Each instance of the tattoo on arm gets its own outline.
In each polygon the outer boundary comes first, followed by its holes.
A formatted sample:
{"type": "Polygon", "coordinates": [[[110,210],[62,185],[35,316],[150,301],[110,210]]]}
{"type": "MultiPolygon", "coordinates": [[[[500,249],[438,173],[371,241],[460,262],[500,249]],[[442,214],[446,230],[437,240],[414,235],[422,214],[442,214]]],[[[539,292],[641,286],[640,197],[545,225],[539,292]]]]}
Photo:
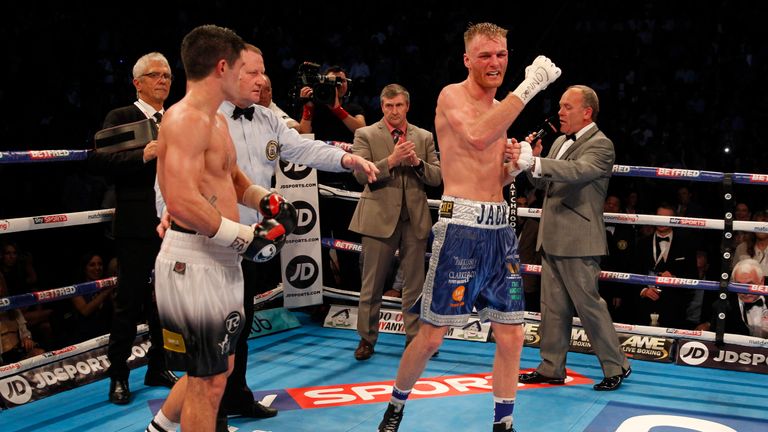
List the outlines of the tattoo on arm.
{"type": "Polygon", "coordinates": [[[206,200],[209,202],[215,209],[216,207],[216,205],[215,204],[217,200],[217,196],[216,195],[212,195],[211,197],[206,200]]]}

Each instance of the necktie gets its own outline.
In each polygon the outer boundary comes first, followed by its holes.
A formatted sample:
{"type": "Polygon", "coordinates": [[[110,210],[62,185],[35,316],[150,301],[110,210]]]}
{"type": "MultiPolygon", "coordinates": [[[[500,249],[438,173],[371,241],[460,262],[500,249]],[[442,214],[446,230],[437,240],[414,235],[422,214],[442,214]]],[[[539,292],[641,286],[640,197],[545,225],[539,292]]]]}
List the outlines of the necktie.
{"type": "Polygon", "coordinates": [[[392,131],[393,141],[396,144],[399,140],[403,133],[400,129],[395,129],[392,131]]]}
{"type": "Polygon", "coordinates": [[[568,140],[572,140],[574,143],[576,140],[576,135],[574,134],[568,134],[570,135],[566,135],[566,141],[568,140]]]}
{"type": "Polygon", "coordinates": [[[240,118],[241,116],[245,117],[248,121],[252,121],[255,108],[251,106],[245,109],[235,106],[232,116],[233,119],[236,120],[240,118]]]}
{"type": "Polygon", "coordinates": [[[157,124],[160,124],[162,120],[163,114],[158,111],[153,116],[157,124]]]}

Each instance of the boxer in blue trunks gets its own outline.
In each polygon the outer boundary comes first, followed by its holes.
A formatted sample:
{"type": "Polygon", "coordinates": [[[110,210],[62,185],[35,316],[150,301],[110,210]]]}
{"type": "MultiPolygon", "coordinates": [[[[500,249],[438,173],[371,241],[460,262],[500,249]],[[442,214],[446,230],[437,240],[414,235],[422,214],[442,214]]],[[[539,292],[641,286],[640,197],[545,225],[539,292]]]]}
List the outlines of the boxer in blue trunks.
{"type": "Polygon", "coordinates": [[[515,231],[509,223],[509,208],[506,202],[479,202],[443,195],[438,221],[434,226],[433,254],[426,277],[419,308],[422,320],[436,326],[464,326],[475,307],[481,320],[509,324],[522,324],[524,311],[522,283],[519,273],[519,261],[515,231]]]}
{"type": "Polygon", "coordinates": [[[560,70],[547,57],[539,56],[526,69],[525,78],[519,86],[499,101],[495,99],[496,91],[503,81],[508,61],[507,30],[489,22],[470,25],[464,35],[465,49],[463,62],[468,71],[467,80],[444,87],[438,98],[435,121],[437,140],[440,144],[444,195],[439,220],[433,228],[435,236],[433,251],[420,305],[422,323],[419,332],[403,353],[389,405],[378,428],[379,432],[398,432],[407,398],[433,353],[438,350],[450,325],[464,325],[474,305],[482,319],[490,321],[497,345],[493,367],[494,432],[512,431],[514,405],[523,339],[523,294],[518,273],[517,241],[509,221],[509,209],[504,202],[503,187],[512,182],[517,174],[530,167],[524,166],[532,152],[529,144],[507,140],[506,132],[529,100],[560,76],[560,70]]]}

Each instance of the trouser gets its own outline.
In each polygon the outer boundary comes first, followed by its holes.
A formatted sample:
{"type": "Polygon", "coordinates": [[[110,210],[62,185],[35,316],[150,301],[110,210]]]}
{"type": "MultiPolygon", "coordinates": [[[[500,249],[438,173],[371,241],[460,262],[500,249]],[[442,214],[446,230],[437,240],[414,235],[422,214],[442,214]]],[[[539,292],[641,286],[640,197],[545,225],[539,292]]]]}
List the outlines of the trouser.
{"type": "Polygon", "coordinates": [[[281,280],[280,259],[276,258],[265,263],[258,263],[243,259],[242,264],[244,283],[244,317],[246,325],[237,342],[234,367],[232,372],[228,378],[226,388],[220,406],[232,408],[253,403],[253,395],[247,384],[245,375],[247,367],[248,347],[247,341],[252,327],[254,312],[254,296],[275,288],[281,280]]]}
{"type": "Polygon", "coordinates": [[[136,326],[145,317],[148,322],[151,345],[148,353],[149,369],[166,370],[162,340],[162,331],[153,294],[153,285],[150,280],[161,242],[159,238],[117,238],[116,243],[118,266],[118,283],[114,299],[114,310],[107,354],[110,364],[108,373],[111,378],[123,380],[128,378],[130,370],[127,364],[136,336],[136,326]]]}

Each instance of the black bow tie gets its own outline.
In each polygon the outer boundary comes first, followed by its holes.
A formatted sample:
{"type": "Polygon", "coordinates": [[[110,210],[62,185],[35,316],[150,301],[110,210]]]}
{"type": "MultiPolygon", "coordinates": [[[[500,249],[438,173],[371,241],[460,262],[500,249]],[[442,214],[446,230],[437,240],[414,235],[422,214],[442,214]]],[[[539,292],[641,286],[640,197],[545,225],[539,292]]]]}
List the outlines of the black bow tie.
{"type": "Polygon", "coordinates": [[[754,302],[750,303],[744,303],[744,313],[746,314],[751,308],[756,307],[762,307],[764,304],[764,300],[762,297],[760,298],[754,302]]]}
{"type": "Polygon", "coordinates": [[[576,135],[574,134],[569,134],[567,135],[566,136],[566,141],[569,140],[576,141],[576,135]]]}
{"type": "Polygon", "coordinates": [[[249,121],[253,120],[253,116],[255,109],[254,105],[244,109],[236,106],[235,107],[232,116],[233,119],[236,120],[243,116],[249,121]]]}
{"type": "Polygon", "coordinates": [[[670,241],[669,237],[661,237],[657,236],[656,239],[658,243],[663,242],[668,242],[670,241]]]}

